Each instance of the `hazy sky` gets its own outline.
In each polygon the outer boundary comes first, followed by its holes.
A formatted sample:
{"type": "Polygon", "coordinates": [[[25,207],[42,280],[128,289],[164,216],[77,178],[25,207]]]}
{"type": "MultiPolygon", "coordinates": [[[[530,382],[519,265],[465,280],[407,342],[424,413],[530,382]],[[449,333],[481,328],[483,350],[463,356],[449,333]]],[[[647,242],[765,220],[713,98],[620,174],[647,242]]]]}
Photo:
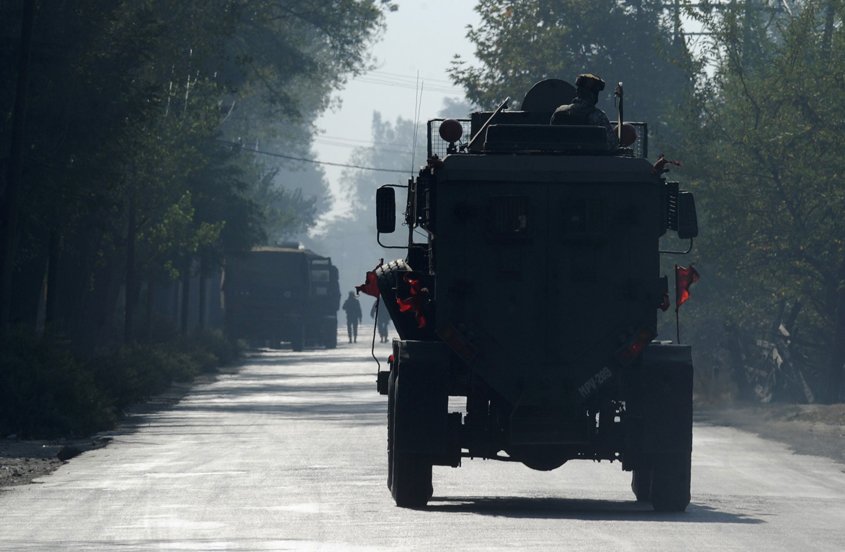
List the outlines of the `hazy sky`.
{"type": "MultiPolygon", "coordinates": [[[[440,111],[445,97],[463,97],[462,90],[451,85],[446,70],[455,54],[459,54],[465,59],[472,60],[474,49],[466,38],[466,26],[478,22],[478,16],[473,10],[475,0],[400,0],[398,11],[387,14],[385,31],[380,41],[374,45],[372,53],[377,63],[377,69],[351,81],[339,95],[343,105],[338,109],[328,111],[317,123],[323,134],[314,141],[318,160],[338,163],[347,163],[353,147],[370,145],[371,141],[371,126],[373,111],[380,111],[386,121],[393,121],[400,116],[407,119],[414,119],[415,100],[417,93],[417,73],[422,84],[423,93],[420,108],[420,120],[432,119],[440,111]]],[[[337,192],[342,168],[323,165],[333,191],[337,192]]],[[[374,173],[374,184],[379,174],[374,173]]]]}
{"type": "MultiPolygon", "coordinates": [[[[398,116],[414,120],[418,73],[423,90],[420,112],[420,121],[436,117],[446,97],[463,97],[462,90],[451,85],[446,71],[454,55],[458,54],[465,60],[474,61],[474,48],[466,38],[467,25],[477,25],[480,16],[473,10],[476,0],[399,0],[399,10],[386,15],[386,29],[381,39],[373,47],[372,54],[378,64],[376,69],[349,82],[338,96],[342,103],[340,108],[328,111],[317,122],[322,134],[314,141],[318,159],[325,162],[348,163],[353,147],[372,145],[371,124],[374,110],[381,112],[384,120],[393,122],[398,116]]],[[[339,189],[342,168],[323,165],[332,191],[336,195],[339,189]]],[[[341,201],[328,215],[329,219],[345,211],[346,206],[341,201]]],[[[696,30],[697,26],[685,20],[684,26],[696,30]]],[[[373,173],[374,185],[378,182],[380,173],[373,173]]]]}

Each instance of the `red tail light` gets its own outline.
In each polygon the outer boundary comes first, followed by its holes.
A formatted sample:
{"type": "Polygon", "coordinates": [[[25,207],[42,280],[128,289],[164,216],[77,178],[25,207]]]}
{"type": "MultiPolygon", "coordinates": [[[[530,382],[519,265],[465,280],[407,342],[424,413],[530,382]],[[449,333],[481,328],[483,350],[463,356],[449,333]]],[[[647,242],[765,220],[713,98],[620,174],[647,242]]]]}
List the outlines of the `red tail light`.
{"type": "Polygon", "coordinates": [[[626,364],[630,363],[638,357],[646,346],[652,341],[655,336],[654,332],[648,329],[641,329],[627,346],[617,353],[617,358],[621,363],[626,364]]]}

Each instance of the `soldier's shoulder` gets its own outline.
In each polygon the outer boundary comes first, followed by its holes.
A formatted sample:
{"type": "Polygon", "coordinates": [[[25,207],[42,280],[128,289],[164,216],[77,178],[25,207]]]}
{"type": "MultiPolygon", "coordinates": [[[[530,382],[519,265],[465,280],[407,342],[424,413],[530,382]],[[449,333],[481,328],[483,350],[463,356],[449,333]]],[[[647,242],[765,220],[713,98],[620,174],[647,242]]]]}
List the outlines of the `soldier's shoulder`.
{"type": "Polygon", "coordinates": [[[594,121],[597,123],[602,123],[609,122],[608,118],[604,111],[598,108],[594,108],[589,114],[588,117],[590,121],[594,121]]]}

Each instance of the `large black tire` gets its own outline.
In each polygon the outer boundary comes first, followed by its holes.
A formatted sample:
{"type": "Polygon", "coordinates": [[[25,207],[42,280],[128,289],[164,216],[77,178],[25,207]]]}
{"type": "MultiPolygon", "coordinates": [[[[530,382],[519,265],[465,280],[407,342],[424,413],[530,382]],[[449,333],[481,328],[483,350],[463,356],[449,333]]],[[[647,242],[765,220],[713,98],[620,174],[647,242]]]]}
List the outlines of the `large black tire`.
{"type": "Polygon", "coordinates": [[[387,487],[392,491],[393,465],[393,439],[394,417],[395,389],[395,370],[391,370],[388,379],[387,435],[387,451],[388,455],[387,462],[388,466],[387,487]]]}
{"type": "Polygon", "coordinates": [[[404,443],[413,441],[414,436],[401,430],[401,421],[400,417],[402,412],[403,392],[400,382],[401,378],[397,372],[394,382],[394,404],[393,435],[392,444],[393,448],[392,459],[391,487],[392,495],[397,506],[411,508],[424,507],[433,494],[432,477],[432,463],[429,458],[419,455],[400,451],[404,443]]]}
{"type": "Polygon", "coordinates": [[[651,499],[654,510],[661,512],[683,512],[690,502],[691,453],[664,454],[655,460],[651,485],[651,499]]]}
{"type": "Polygon", "coordinates": [[[651,493],[652,471],[646,468],[647,469],[637,469],[633,470],[632,477],[631,488],[636,498],[637,502],[647,502],[651,501],[651,493]]]}

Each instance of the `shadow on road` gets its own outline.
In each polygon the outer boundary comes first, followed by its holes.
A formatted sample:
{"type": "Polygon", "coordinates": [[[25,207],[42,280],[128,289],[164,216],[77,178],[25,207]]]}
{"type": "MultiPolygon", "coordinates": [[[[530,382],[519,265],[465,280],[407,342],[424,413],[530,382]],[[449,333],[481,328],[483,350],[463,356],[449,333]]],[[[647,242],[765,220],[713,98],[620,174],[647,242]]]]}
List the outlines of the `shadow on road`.
{"type": "Polygon", "coordinates": [[[662,513],[654,512],[649,504],[638,503],[633,501],[617,501],[586,499],[510,497],[438,497],[434,496],[425,510],[438,512],[465,513],[499,517],[542,519],[564,519],[618,521],[627,521],[696,523],[762,524],[763,520],[741,514],[720,511],[705,505],[690,504],[685,513],[662,513]]]}
{"type": "Polygon", "coordinates": [[[372,402],[332,401],[328,398],[324,401],[319,401],[288,403],[281,402],[277,403],[261,402],[256,401],[240,403],[231,402],[215,404],[179,405],[174,412],[233,413],[259,413],[263,415],[275,415],[285,418],[290,418],[336,422],[347,422],[351,425],[357,426],[374,424],[381,425],[385,423],[386,415],[386,407],[384,402],[372,402]]]}
{"type": "MultiPolygon", "coordinates": [[[[211,387],[195,389],[178,400],[177,404],[151,405],[137,410],[126,417],[122,425],[130,431],[139,426],[197,426],[221,424],[226,414],[257,414],[279,418],[303,420],[318,420],[334,423],[344,423],[355,426],[370,425],[384,425],[386,417],[386,400],[375,393],[375,384],[360,384],[338,385],[334,384],[286,385],[278,383],[257,383],[253,385],[241,385],[245,380],[238,380],[239,385],[227,385],[219,382],[211,387]],[[357,399],[363,389],[373,389],[372,399],[357,399]],[[161,406],[165,406],[167,414],[163,415],[161,406]]],[[[231,425],[232,420],[227,420],[225,425],[231,425]]]]}
{"type": "MultiPolygon", "coordinates": [[[[312,352],[285,352],[281,354],[276,353],[250,354],[244,357],[241,362],[244,366],[281,365],[290,366],[303,365],[307,366],[315,363],[322,364],[353,364],[363,362],[372,362],[374,372],[376,364],[369,354],[363,354],[359,351],[342,351],[343,355],[336,352],[324,354],[316,350],[312,352]]],[[[384,363],[390,352],[386,352],[382,361],[384,363]]]]}

